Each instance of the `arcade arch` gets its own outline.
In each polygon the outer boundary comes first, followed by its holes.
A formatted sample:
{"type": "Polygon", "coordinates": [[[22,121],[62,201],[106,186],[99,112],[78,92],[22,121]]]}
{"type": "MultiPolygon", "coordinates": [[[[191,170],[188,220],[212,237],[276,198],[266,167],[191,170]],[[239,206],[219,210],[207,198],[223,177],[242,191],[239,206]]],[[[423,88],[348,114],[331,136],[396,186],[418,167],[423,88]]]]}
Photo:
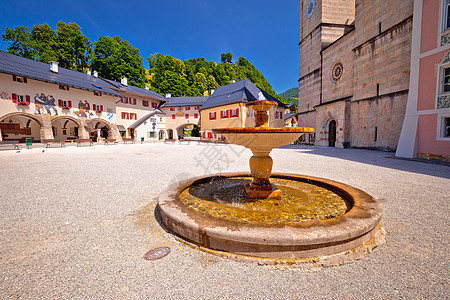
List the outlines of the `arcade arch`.
{"type": "Polygon", "coordinates": [[[42,120],[37,116],[28,113],[22,112],[13,112],[0,117],[0,128],[3,140],[17,140],[24,143],[26,138],[31,138],[35,141],[41,141],[42,129],[41,131],[43,125],[42,120]]]}

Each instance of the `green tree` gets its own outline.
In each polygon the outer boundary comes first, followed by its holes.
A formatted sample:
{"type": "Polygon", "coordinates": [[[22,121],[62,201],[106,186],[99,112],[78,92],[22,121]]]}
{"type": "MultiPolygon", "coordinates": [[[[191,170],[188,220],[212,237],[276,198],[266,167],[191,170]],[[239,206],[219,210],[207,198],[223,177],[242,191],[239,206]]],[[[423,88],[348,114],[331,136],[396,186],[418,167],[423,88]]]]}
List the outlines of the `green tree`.
{"type": "Polygon", "coordinates": [[[123,40],[117,36],[111,37],[100,37],[98,41],[95,42],[92,58],[90,65],[92,70],[97,70],[101,76],[118,82],[122,77],[126,77],[129,84],[140,87],[144,87],[146,80],[146,74],[142,58],[138,49],[134,47],[127,41],[123,40]]]}
{"type": "Polygon", "coordinates": [[[87,67],[92,51],[92,44],[87,37],[82,34],[81,27],[74,23],[67,24],[61,21],[57,23],[56,53],[57,53],[59,64],[61,67],[79,71],[85,71],[87,67]]]}
{"type": "Polygon", "coordinates": [[[33,59],[35,58],[36,53],[31,40],[31,32],[29,27],[19,26],[12,29],[6,27],[5,32],[2,36],[4,41],[10,42],[9,46],[7,47],[7,51],[12,54],[18,55],[26,58],[33,59]]]}
{"type": "Polygon", "coordinates": [[[58,61],[57,53],[55,50],[57,47],[57,35],[55,31],[53,31],[47,23],[40,24],[35,24],[31,32],[31,39],[33,44],[36,51],[36,60],[47,63],[50,61],[58,61]]]}
{"type": "Polygon", "coordinates": [[[232,59],[233,55],[229,52],[227,53],[222,53],[221,56],[221,62],[224,63],[231,63],[232,61],[232,59]]]}

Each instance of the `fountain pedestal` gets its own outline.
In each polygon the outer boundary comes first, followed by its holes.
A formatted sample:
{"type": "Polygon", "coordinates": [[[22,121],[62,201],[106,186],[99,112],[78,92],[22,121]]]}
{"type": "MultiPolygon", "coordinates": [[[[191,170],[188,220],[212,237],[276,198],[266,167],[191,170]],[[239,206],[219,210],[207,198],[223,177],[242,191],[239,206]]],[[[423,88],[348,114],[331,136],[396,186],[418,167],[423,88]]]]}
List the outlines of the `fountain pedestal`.
{"type": "Polygon", "coordinates": [[[313,128],[299,127],[269,127],[269,118],[268,111],[278,104],[274,101],[260,100],[247,103],[247,106],[255,111],[255,127],[245,128],[231,128],[213,129],[214,133],[221,134],[225,136],[230,143],[244,146],[252,151],[253,155],[249,161],[250,168],[253,179],[251,183],[245,185],[246,197],[247,201],[254,201],[260,199],[281,199],[281,191],[269,181],[272,171],[273,161],[270,155],[271,150],[280,146],[289,144],[293,142],[303,133],[315,132],[313,128]]]}
{"type": "Polygon", "coordinates": [[[251,183],[244,185],[246,193],[246,197],[247,201],[255,200],[260,199],[281,199],[281,191],[274,184],[270,183],[269,178],[270,178],[273,164],[273,159],[269,156],[270,152],[264,151],[258,152],[253,150],[253,155],[249,161],[250,168],[253,179],[251,183]]]}

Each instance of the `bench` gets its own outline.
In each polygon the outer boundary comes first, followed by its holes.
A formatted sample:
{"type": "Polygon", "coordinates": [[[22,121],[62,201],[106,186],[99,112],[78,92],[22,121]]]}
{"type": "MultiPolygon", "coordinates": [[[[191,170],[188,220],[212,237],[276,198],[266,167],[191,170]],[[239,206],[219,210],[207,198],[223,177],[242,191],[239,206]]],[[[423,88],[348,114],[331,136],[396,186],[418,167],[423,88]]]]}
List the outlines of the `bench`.
{"type": "Polygon", "coordinates": [[[194,141],[190,139],[179,139],[179,144],[181,144],[183,142],[187,142],[189,145],[191,141],[194,141]]]}
{"type": "Polygon", "coordinates": [[[228,144],[228,141],[226,140],[217,140],[213,142],[217,145],[218,144],[226,144],[224,145],[228,144]]]}
{"type": "Polygon", "coordinates": [[[128,143],[126,142],[132,142],[130,143],[135,144],[135,139],[131,138],[122,138],[124,144],[128,143]]]}
{"type": "Polygon", "coordinates": [[[76,144],[77,142],[77,147],[80,146],[81,143],[89,143],[91,147],[93,144],[92,139],[75,139],[76,144]]]}
{"type": "Polygon", "coordinates": [[[198,142],[198,144],[203,143],[211,143],[212,141],[208,139],[199,139],[198,142]]]}
{"type": "Polygon", "coordinates": [[[175,143],[176,140],[174,139],[166,139],[165,138],[164,143],[169,142],[175,143]]]}
{"type": "Polygon", "coordinates": [[[50,145],[53,143],[60,144],[60,147],[65,147],[65,140],[55,139],[44,139],[43,138],[42,143],[46,144],[46,148],[50,148],[50,145]]]}
{"type": "Polygon", "coordinates": [[[110,143],[117,144],[119,143],[115,140],[117,139],[105,139],[104,141],[104,145],[106,145],[110,143]]]}
{"type": "Polygon", "coordinates": [[[19,149],[19,141],[15,140],[9,140],[5,141],[0,141],[0,144],[9,144],[14,145],[14,149],[20,150],[19,149]]]}

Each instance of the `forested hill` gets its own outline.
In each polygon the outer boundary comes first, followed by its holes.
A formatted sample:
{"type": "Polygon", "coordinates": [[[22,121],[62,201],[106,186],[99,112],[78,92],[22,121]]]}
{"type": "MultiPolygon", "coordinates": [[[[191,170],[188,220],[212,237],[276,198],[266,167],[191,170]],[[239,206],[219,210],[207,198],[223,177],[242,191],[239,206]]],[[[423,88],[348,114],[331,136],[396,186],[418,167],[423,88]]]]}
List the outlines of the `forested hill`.
{"type": "Polygon", "coordinates": [[[298,87],[294,87],[280,94],[280,96],[284,98],[288,101],[295,104],[296,107],[298,107],[298,87]]]}
{"type": "Polygon", "coordinates": [[[144,62],[139,50],[126,41],[117,36],[111,37],[100,37],[97,41],[92,42],[82,34],[81,29],[77,24],[59,21],[54,31],[47,23],[35,24],[32,28],[20,26],[11,29],[7,28],[2,36],[3,40],[9,43],[7,51],[13,54],[43,62],[58,61],[61,67],[77,71],[84,72],[89,68],[98,71],[100,76],[116,81],[120,81],[121,77],[127,77],[129,84],[140,87],[147,85],[153,90],[163,95],[168,94],[175,96],[199,96],[210,90],[230,83],[232,79],[239,80],[248,79],[279,100],[286,103],[286,99],[279,96],[258,69],[243,57],[239,57],[234,63],[232,53],[221,53],[221,62],[207,61],[203,57],[186,60],[181,60],[170,56],[157,53],[147,58],[149,69],[144,68],[144,62]]]}

